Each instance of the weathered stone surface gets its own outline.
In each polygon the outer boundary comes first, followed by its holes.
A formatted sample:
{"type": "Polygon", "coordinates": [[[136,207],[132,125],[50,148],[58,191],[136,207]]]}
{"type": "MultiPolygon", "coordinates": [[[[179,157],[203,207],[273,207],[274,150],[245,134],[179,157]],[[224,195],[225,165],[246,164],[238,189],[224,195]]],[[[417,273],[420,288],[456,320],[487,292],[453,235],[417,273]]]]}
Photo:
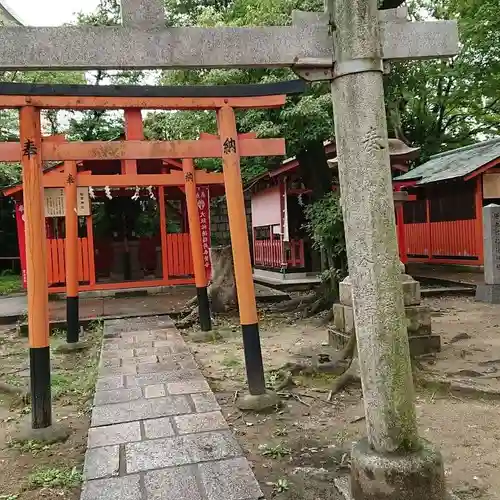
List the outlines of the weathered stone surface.
{"type": "Polygon", "coordinates": [[[440,453],[427,442],[423,442],[420,450],[412,453],[394,454],[383,454],[375,452],[370,446],[367,440],[362,440],[353,446],[351,457],[351,493],[354,500],[423,500],[444,500],[448,497],[445,485],[443,461],[440,453]]]}
{"type": "MultiPolygon", "coordinates": [[[[403,273],[401,277],[403,292],[403,297],[405,306],[418,305],[421,301],[420,283],[408,275],[403,273]]],[[[350,277],[348,275],[339,285],[340,303],[352,307],[352,285],[350,277]]]]}
{"type": "Polygon", "coordinates": [[[143,426],[144,424],[145,434],[147,439],[155,439],[174,436],[175,433],[172,425],[170,417],[164,417],[156,419],[145,420],[143,426]]]}
{"type": "Polygon", "coordinates": [[[195,474],[195,470],[193,466],[182,466],[169,469],[149,472],[145,474],[145,486],[148,500],[203,500],[198,487],[195,474]]]}
{"type": "Polygon", "coordinates": [[[92,479],[98,479],[113,476],[117,476],[119,471],[119,445],[94,448],[89,448],[86,453],[84,468],[84,476],[87,480],[92,479]]]}
{"type": "Polygon", "coordinates": [[[156,385],[152,385],[144,387],[144,391],[146,399],[147,398],[155,398],[162,397],[166,395],[166,391],[164,385],[162,384],[154,384],[156,385]]]}
{"type": "Polygon", "coordinates": [[[139,374],[160,373],[171,371],[182,370],[182,366],[180,363],[173,361],[168,362],[151,364],[152,363],[137,365],[137,371],[139,374]]]}
{"type": "Polygon", "coordinates": [[[484,251],[484,274],[485,284],[490,285],[500,285],[500,205],[494,204],[489,204],[483,208],[483,229],[484,251]]]}
{"type": "Polygon", "coordinates": [[[146,419],[189,413],[191,409],[187,399],[183,396],[173,396],[169,397],[150,399],[140,399],[122,403],[99,406],[94,408],[92,416],[92,426],[100,426],[146,419]]]}
{"type": "Polygon", "coordinates": [[[213,411],[215,412],[189,414],[173,417],[173,418],[179,434],[195,433],[225,429],[229,428],[220,411],[213,411]]]}
{"type": "Polygon", "coordinates": [[[137,373],[137,366],[130,364],[126,364],[121,366],[105,366],[101,367],[100,372],[101,376],[116,375],[124,375],[133,374],[137,373]]]}
{"type": "Polygon", "coordinates": [[[103,360],[114,359],[118,359],[133,358],[134,356],[134,350],[132,349],[112,350],[108,350],[106,349],[102,351],[101,357],[103,360]]]}
{"type": "Polygon", "coordinates": [[[203,412],[216,411],[221,409],[213,393],[211,392],[207,392],[205,393],[201,393],[193,394],[190,396],[194,403],[197,412],[203,412]]]}
{"type": "Polygon", "coordinates": [[[243,453],[230,431],[191,434],[170,438],[126,444],[126,460],[128,473],[195,463],[203,461],[217,460],[239,456],[243,453]]]}
{"type": "Polygon", "coordinates": [[[208,500],[229,500],[256,499],[263,498],[262,492],[246,459],[242,458],[233,459],[199,464],[199,469],[202,483],[207,494],[208,500]]]}
{"type": "Polygon", "coordinates": [[[427,306],[419,305],[414,305],[405,307],[405,312],[407,323],[408,336],[416,335],[431,334],[432,331],[431,326],[431,317],[430,310],[427,306]]]}
{"type": "Polygon", "coordinates": [[[94,480],[85,482],[80,500],[137,500],[141,498],[139,478],[139,474],[115,478],[94,480]]]}
{"type": "Polygon", "coordinates": [[[143,387],[147,385],[152,385],[160,383],[173,383],[200,380],[205,380],[199,371],[199,370],[180,370],[178,371],[173,371],[132,376],[133,375],[125,376],[127,387],[143,387]]]}
{"type": "Polygon", "coordinates": [[[96,392],[94,398],[94,405],[97,406],[116,403],[124,402],[142,398],[142,392],[140,387],[134,387],[136,388],[124,389],[119,389],[103,391],[96,392]]]}
{"type": "Polygon", "coordinates": [[[475,297],[476,301],[488,303],[493,304],[500,304],[500,284],[479,284],[476,289],[476,295],[475,297]]]}
{"type": "MultiPolygon", "coordinates": [[[[263,67],[292,67],[301,58],[305,57],[335,61],[327,26],[303,26],[238,28],[230,27],[204,28],[168,28],[155,30],[153,37],[148,30],[138,30],[133,24],[131,28],[115,27],[92,27],[88,26],[26,29],[3,27],[0,51],[0,69],[35,69],[54,68],[101,69],[202,68],[224,67],[228,69],[252,66],[263,67]],[[225,47],[232,47],[231,52],[224,51],[225,47]],[[192,46],[201,48],[193,53],[192,46]]],[[[448,56],[457,54],[458,36],[456,23],[449,21],[428,23],[384,23],[382,47],[385,59],[429,58],[438,54],[448,56]]],[[[159,21],[151,27],[157,28],[159,21]]]]}
{"type": "Polygon", "coordinates": [[[167,383],[166,385],[168,393],[172,395],[185,394],[189,394],[200,393],[210,391],[210,388],[206,380],[203,380],[189,380],[181,382],[177,382],[167,383]]]}
{"type": "MultiPolygon", "coordinates": [[[[414,401],[414,391],[401,281],[401,270],[395,226],[395,219],[382,71],[352,72],[346,68],[346,74],[333,80],[331,86],[335,117],[335,136],[337,148],[341,198],[346,244],[358,345],[359,363],[370,444],[378,451],[395,451],[404,443],[413,443],[418,438],[414,401]]],[[[329,3],[336,27],[335,49],[340,64],[336,71],[342,71],[343,62],[361,59],[381,62],[380,32],[378,28],[377,1],[345,0],[329,3]]],[[[406,50],[413,41],[400,40],[406,50]]]]}
{"type": "Polygon", "coordinates": [[[111,425],[103,427],[93,427],[89,429],[88,438],[88,447],[90,448],[114,445],[137,441],[141,441],[141,434],[140,425],[138,421],[126,423],[111,425]]]}
{"type": "Polygon", "coordinates": [[[333,315],[334,315],[333,319],[334,327],[338,330],[344,332],[345,330],[344,308],[345,307],[341,304],[334,304],[333,307],[333,315]]]}
{"type": "Polygon", "coordinates": [[[123,376],[108,376],[106,377],[100,377],[96,385],[96,391],[103,391],[117,389],[124,388],[124,380],[123,376]]]}

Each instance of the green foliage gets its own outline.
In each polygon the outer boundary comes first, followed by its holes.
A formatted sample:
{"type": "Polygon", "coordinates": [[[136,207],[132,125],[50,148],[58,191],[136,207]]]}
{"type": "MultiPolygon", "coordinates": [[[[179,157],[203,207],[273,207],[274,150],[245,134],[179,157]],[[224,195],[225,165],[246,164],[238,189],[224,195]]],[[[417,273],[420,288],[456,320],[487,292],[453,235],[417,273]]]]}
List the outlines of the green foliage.
{"type": "Polygon", "coordinates": [[[0,275],[0,296],[7,295],[19,292],[22,290],[22,285],[20,277],[18,275],[12,274],[9,272],[2,272],[0,275]]]}
{"type": "Polygon", "coordinates": [[[22,453],[31,453],[32,455],[36,455],[43,451],[46,451],[50,449],[50,445],[40,441],[34,440],[26,440],[28,441],[16,442],[11,443],[11,447],[18,450],[22,453]]]}
{"type": "Polygon", "coordinates": [[[273,488],[272,493],[273,491],[273,496],[287,491],[290,489],[290,482],[285,478],[281,478],[276,481],[277,482],[271,483],[271,484],[273,488]]]}
{"type": "Polygon", "coordinates": [[[268,444],[264,444],[259,446],[262,455],[268,457],[275,459],[280,459],[286,456],[291,454],[291,450],[280,443],[274,446],[268,444]]]}
{"type": "Polygon", "coordinates": [[[71,468],[41,468],[32,473],[28,477],[28,485],[30,489],[47,488],[53,488],[70,489],[79,487],[83,479],[83,476],[80,470],[75,467],[71,468]]]}
{"type": "MultiPolygon", "coordinates": [[[[305,207],[305,214],[307,222],[305,227],[312,241],[315,248],[327,254],[331,262],[328,263],[329,272],[340,271],[341,274],[345,273],[347,266],[347,261],[345,245],[345,239],[342,212],[339,195],[335,192],[330,192],[321,199],[305,207]],[[334,262],[334,266],[330,265],[334,262]]],[[[324,277],[325,281],[333,277],[332,274],[324,277]]]]}

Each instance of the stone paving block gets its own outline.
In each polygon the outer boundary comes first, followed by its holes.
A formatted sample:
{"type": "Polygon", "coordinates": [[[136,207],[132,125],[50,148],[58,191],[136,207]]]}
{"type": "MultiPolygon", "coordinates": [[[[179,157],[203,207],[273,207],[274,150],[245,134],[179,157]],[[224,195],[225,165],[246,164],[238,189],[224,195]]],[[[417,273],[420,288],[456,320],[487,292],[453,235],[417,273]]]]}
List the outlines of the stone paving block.
{"type": "Polygon", "coordinates": [[[149,420],[145,420],[143,424],[144,424],[145,434],[147,439],[155,439],[169,437],[176,435],[169,417],[164,417],[162,418],[153,419],[149,420]]]}
{"type": "Polygon", "coordinates": [[[170,383],[199,380],[204,380],[203,376],[199,370],[183,370],[181,371],[172,371],[160,373],[156,373],[137,375],[126,375],[125,379],[127,387],[142,387],[159,383],[170,383]]]}
{"type": "Polygon", "coordinates": [[[191,380],[179,382],[166,383],[168,393],[172,395],[200,393],[210,391],[210,387],[204,378],[199,380],[191,380]]]}
{"type": "Polygon", "coordinates": [[[133,374],[137,373],[137,365],[130,364],[126,364],[121,366],[110,366],[106,367],[104,366],[100,368],[99,372],[99,376],[120,375],[126,375],[133,374]]]}
{"type": "Polygon", "coordinates": [[[154,384],[156,385],[152,385],[144,387],[144,391],[146,399],[147,398],[156,398],[166,396],[166,392],[165,388],[163,384],[154,384]]]}
{"type": "Polygon", "coordinates": [[[129,365],[145,364],[149,363],[150,364],[154,363],[158,363],[158,357],[155,355],[149,355],[147,356],[136,356],[132,358],[122,359],[122,365],[126,365],[131,364],[129,365]]]}
{"type": "Polygon", "coordinates": [[[220,410],[220,407],[213,393],[211,392],[207,392],[205,393],[201,393],[193,394],[190,396],[194,402],[195,408],[197,412],[206,412],[220,410]]]}
{"type": "Polygon", "coordinates": [[[203,461],[216,460],[241,456],[241,449],[230,431],[222,431],[187,435],[170,438],[153,440],[126,444],[126,460],[128,473],[195,463],[203,461]]]}
{"type": "Polygon", "coordinates": [[[190,413],[191,409],[188,400],[183,396],[173,396],[169,397],[150,399],[139,399],[127,402],[100,406],[95,407],[92,414],[92,426],[100,426],[153,418],[190,413]]]}
{"type": "Polygon", "coordinates": [[[121,350],[103,350],[101,356],[101,358],[106,360],[111,359],[124,359],[133,358],[134,356],[134,350],[132,349],[123,349],[121,350]]]}
{"type": "Polygon", "coordinates": [[[94,405],[98,406],[129,401],[142,398],[142,390],[138,387],[127,389],[118,389],[106,391],[100,391],[95,393],[94,400],[94,405]]]}
{"type": "Polygon", "coordinates": [[[93,448],[89,448],[86,453],[84,468],[84,477],[87,479],[98,479],[113,476],[117,476],[119,472],[119,446],[106,446],[108,447],[93,448]]]}
{"type": "Polygon", "coordinates": [[[202,484],[206,492],[208,500],[246,500],[263,498],[263,494],[247,461],[245,458],[236,458],[234,459],[198,464],[202,484]]]}
{"type": "Polygon", "coordinates": [[[228,429],[228,426],[221,412],[219,411],[213,411],[215,412],[188,414],[175,417],[173,418],[179,434],[185,434],[228,429]]]}
{"type": "Polygon", "coordinates": [[[89,481],[84,484],[80,500],[138,500],[141,498],[140,485],[140,479],[139,475],[130,475],[122,477],[89,481]]]}
{"type": "Polygon", "coordinates": [[[122,444],[141,440],[141,431],[139,421],[124,423],[101,427],[94,427],[89,429],[88,436],[88,447],[91,448],[122,444]]]}
{"type": "Polygon", "coordinates": [[[106,367],[116,367],[120,366],[121,362],[120,358],[107,358],[105,360],[102,356],[99,364],[99,368],[106,367]]]}
{"type": "Polygon", "coordinates": [[[195,474],[195,468],[192,466],[184,466],[150,472],[146,473],[144,481],[148,500],[203,500],[198,487],[195,474]]]}
{"type": "Polygon", "coordinates": [[[143,364],[137,366],[137,371],[139,374],[158,373],[171,371],[182,370],[182,366],[180,362],[172,361],[167,363],[143,364]]]}
{"type": "Polygon", "coordinates": [[[140,356],[159,355],[157,356],[171,354],[171,352],[170,348],[166,347],[145,347],[141,348],[138,348],[134,350],[135,354],[138,358],[140,356]]]}
{"type": "Polygon", "coordinates": [[[108,376],[106,377],[100,377],[97,382],[96,387],[96,391],[102,391],[118,389],[124,388],[124,376],[108,376]]]}
{"type": "Polygon", "coordinates": [[[121,338],[118,342],[114,342],[102,347],[108,351],[106,352],[118,351],[132,349],[149,348],[153,347],[153,341],[141,341],[133,343],[131,342],[124,342],[121,338]]]}

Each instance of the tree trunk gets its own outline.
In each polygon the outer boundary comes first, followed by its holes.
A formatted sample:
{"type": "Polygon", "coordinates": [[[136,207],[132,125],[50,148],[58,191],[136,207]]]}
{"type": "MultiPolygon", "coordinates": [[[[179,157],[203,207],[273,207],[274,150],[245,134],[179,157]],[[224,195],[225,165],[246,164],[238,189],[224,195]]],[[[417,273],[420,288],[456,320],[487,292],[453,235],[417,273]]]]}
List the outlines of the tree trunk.
{"type": "Polygon", "coordinates": [[[213,313],[217,313],[226,312],[237,307],[237,299],[232,250],[230,245],[225,247],[213,247],[211,250],[212,272],[212,281],[209,287],[208,292],[211,305],[211,309],[213,313]]]}

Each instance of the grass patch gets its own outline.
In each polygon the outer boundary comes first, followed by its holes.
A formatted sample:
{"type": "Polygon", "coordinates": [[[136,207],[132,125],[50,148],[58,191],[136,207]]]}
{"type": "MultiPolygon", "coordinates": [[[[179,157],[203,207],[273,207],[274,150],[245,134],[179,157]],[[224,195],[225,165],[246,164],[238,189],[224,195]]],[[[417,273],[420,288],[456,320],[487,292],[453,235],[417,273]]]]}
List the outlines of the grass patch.
{"type": "Polygon", "coordinates": [[[262,455],[275,459],[279,459],[291,454],[291,450],[281,444],[273,446],[268,444],[258,446],[262,455]]]}
{"type": "Polygon", "coordinates": [[[75,467],[71,468],[42,468],[32,473],[28,477],[28,489],[49,488],[53,488],[70,489],[78,487],[82,483],[83,477],[82,472],[75,467]]]}
{"type": "Polygon", "coordinates": [[[226,367],[230,368],[234,367],[238,367],[242,366],[242,362],[238,359],[233,357],[231,357],[228,356],[223,359],[222,364],[226,367]]]}
{"type": "Polygon", "coordinates": [[[36,455],[41,452],[50,449],[50,445],[39,441],[33,440],[29,440],[27,441],[12,443],[9,445],[14,449],[18,450],[22,453],[31,453],[32,455],[36,455]]]}
{"type": "Polygon", "coordinates": [[[0,295],[7,295],[20,292],[23,290],[20,276],[13,274],[7,273],[3,272],[5,273],[0,273],[0,295]]]}

